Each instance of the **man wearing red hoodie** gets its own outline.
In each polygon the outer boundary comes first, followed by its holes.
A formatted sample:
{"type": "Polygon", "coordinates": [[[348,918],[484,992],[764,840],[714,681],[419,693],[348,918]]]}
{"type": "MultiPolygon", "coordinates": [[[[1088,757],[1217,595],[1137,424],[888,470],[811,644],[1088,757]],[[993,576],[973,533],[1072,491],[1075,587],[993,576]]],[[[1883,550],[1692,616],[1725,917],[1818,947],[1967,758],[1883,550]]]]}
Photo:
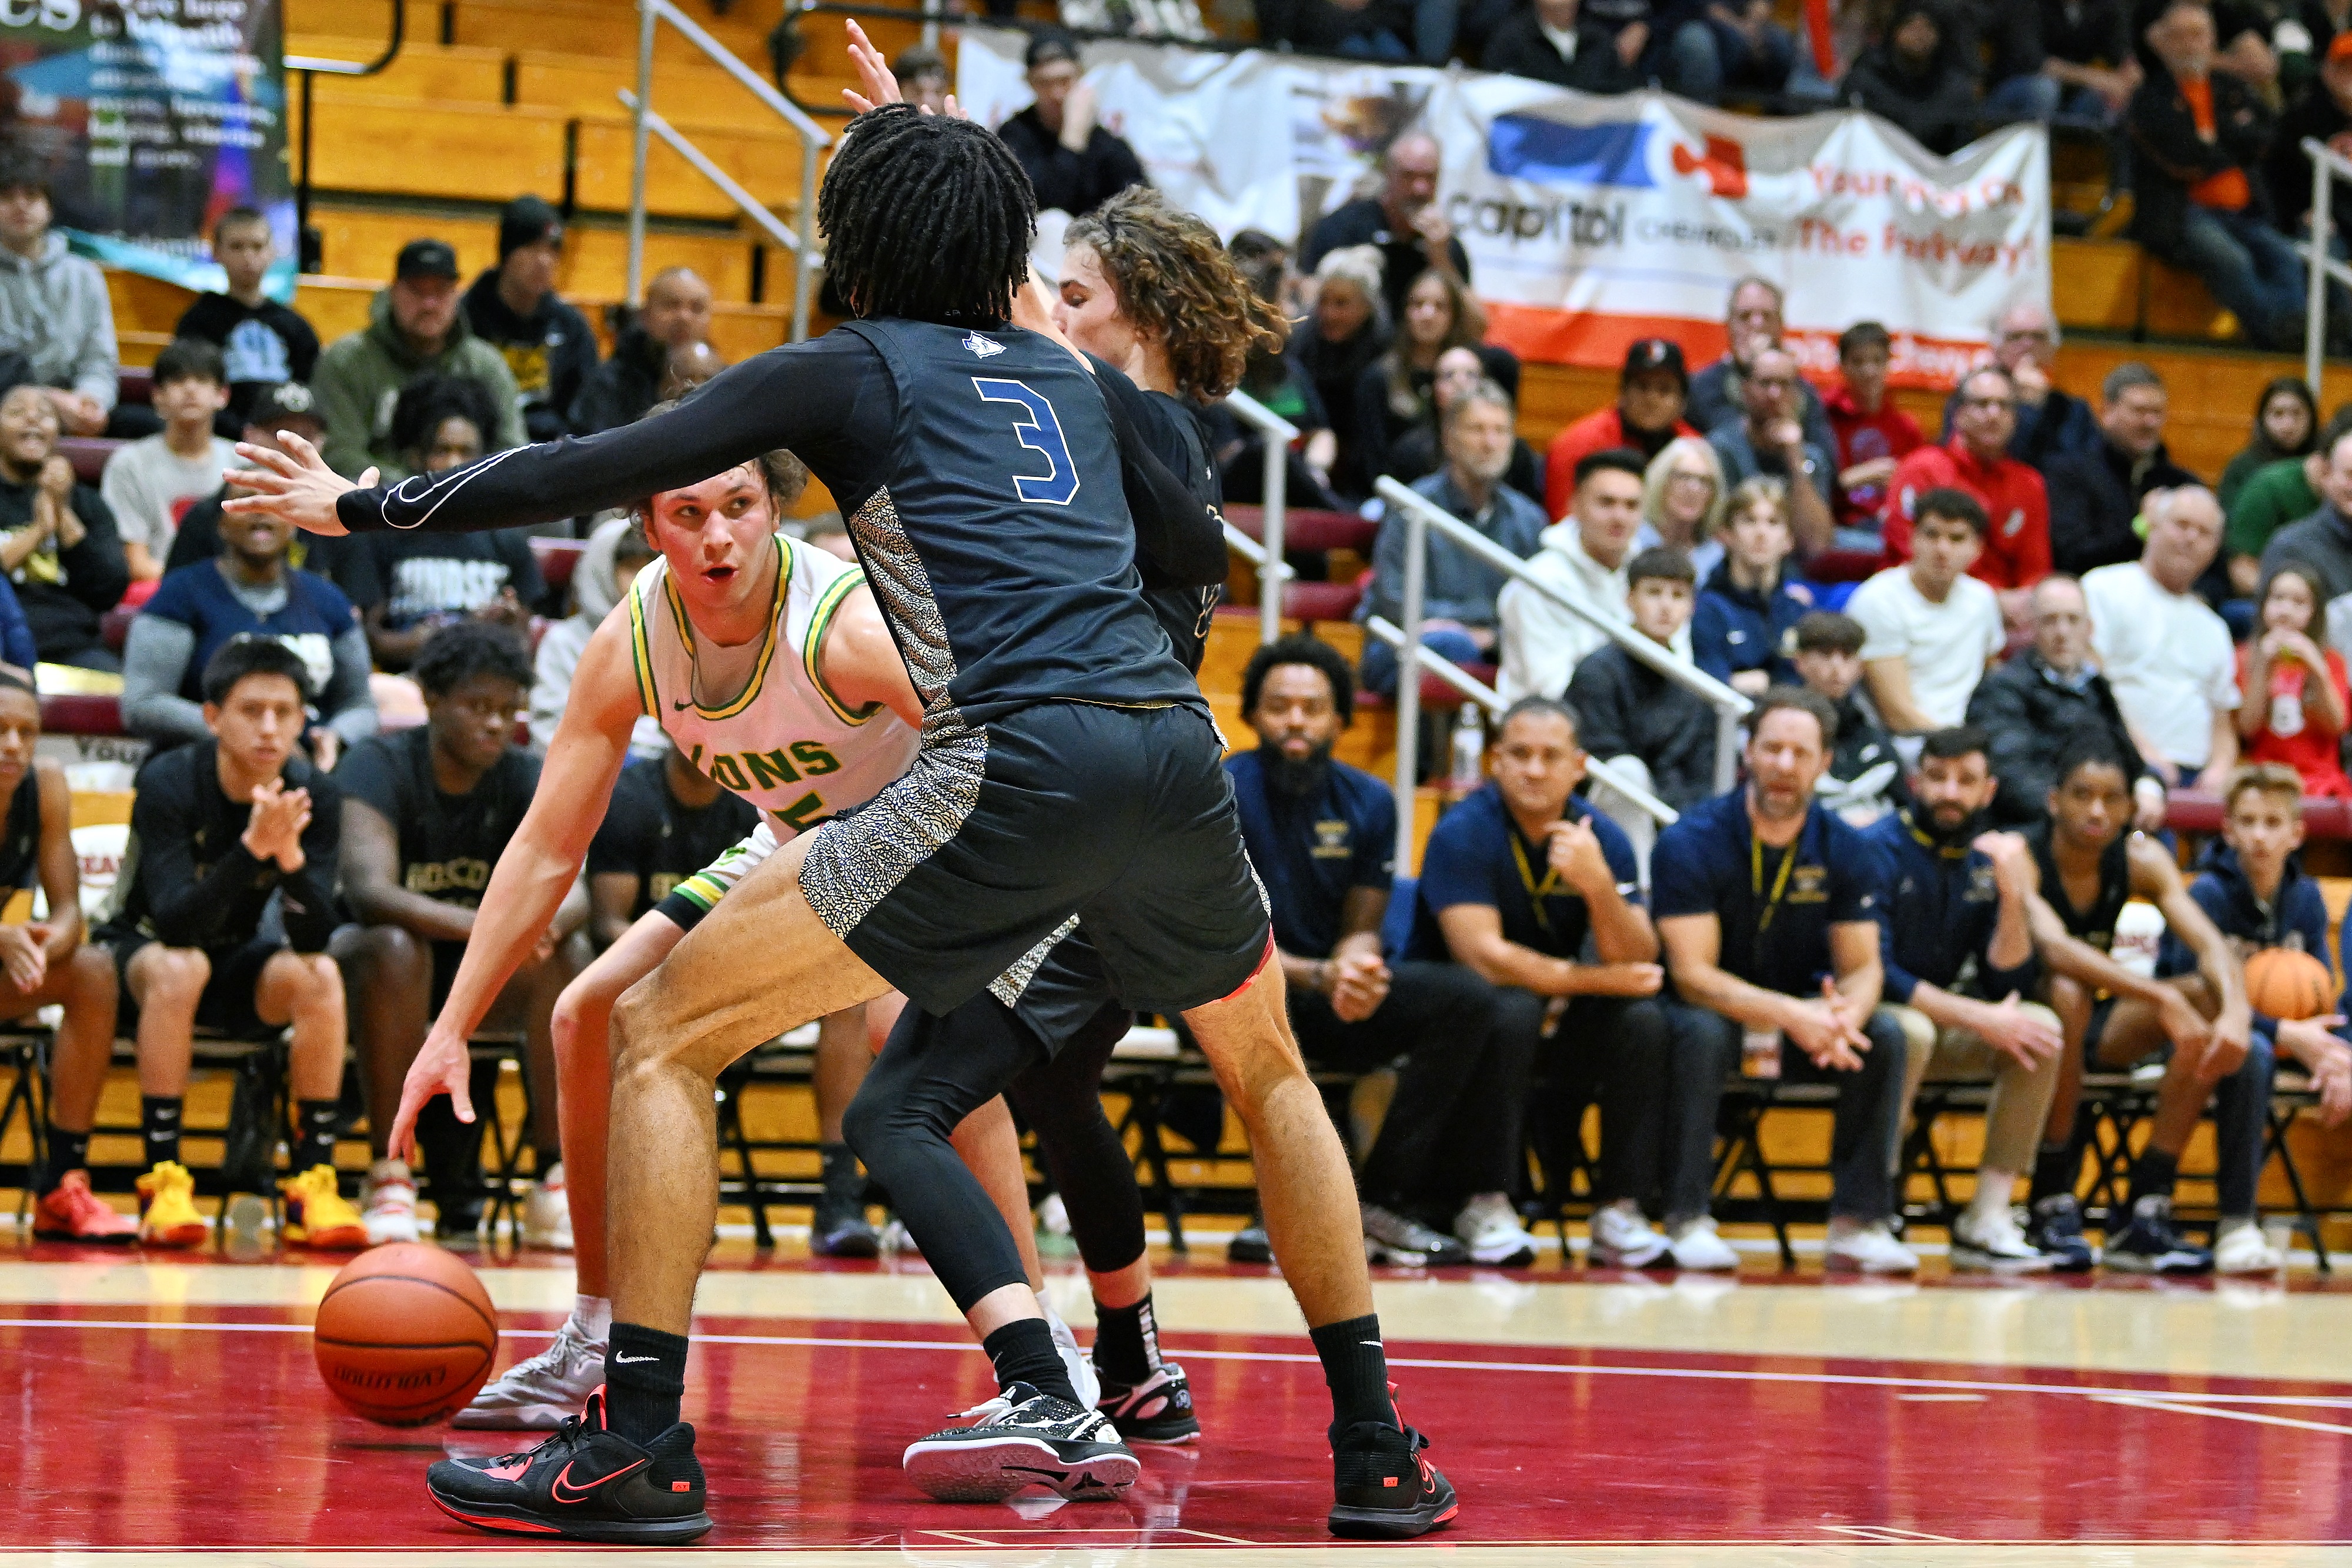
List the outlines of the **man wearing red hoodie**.
{"type": "Polygon", "coordinates": [[[1933,489],[1951,486],[1970,495],[1984,507],[1990,523],[1983,550],[1969,572],[1997,590],[2006,622],[2013,630],[2029,624],[2031,589],[2052,570],[2047,495],[2041,474],[2005,454],[2015,423],[2016,389],[2010,374],[1995,364],[1971,371],[1961,383],[1953,439],[1942,445],[1920,447],[1897,464],[1881,524],[1887,559],[1897,564],[1910,558],[1915,503],[1933,489]]]}

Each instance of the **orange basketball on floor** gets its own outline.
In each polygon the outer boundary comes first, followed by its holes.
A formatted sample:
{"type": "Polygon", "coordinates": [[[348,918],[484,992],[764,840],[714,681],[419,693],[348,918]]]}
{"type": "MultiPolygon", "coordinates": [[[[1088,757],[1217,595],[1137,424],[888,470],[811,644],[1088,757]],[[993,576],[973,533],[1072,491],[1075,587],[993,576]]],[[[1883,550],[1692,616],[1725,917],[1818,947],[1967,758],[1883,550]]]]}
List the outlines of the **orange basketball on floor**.
{"type": "Polygon", "coordinates": [[[481,1282],[465,1262],[440,1248],[415,1243],[394,1243],[365,1251],[340,1272],[316,1310],[314,1355],[328,1389],[352,1412],[387,1426],[406,1427],[434,1422],[465,1406],[486,1380],[496,1357],[495,1310],[481,1282]]]}
{"type": "Polygon", "coordinates": [[[2250,1002],[2256,1010],[2277,1019],[2301,1020],[2330,1013],[2336,992],[2329,969],[2324,962],[2310,954],[2275,947],[2259,951],[2246,961],[2245,978],[2250,1002]]]}

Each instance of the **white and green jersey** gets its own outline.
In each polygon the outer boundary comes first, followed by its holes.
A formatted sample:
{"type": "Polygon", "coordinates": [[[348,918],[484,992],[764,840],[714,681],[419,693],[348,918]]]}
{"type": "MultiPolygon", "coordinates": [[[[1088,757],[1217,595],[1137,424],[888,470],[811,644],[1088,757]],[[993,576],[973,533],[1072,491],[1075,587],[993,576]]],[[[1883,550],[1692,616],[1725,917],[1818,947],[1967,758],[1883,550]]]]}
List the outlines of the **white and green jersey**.
{"type": "Polygon", "coordinates": [[[642,570],[627,593],[634,664],[642,710],[657,720],[682,754],[709,778],[759,807],[763,820],[754,833],[675,891],[706,910],[779,845],[848,807],[864,803],[903,773],[918,750],[918,733],[879,704],[854,709],[825,686],[817,660],[825,631],[843,601],[865,580],[861,568],[777,534],[775,614],[740,692],[717,705],[697,685],[697,637],[662,557],[642,570]]]}

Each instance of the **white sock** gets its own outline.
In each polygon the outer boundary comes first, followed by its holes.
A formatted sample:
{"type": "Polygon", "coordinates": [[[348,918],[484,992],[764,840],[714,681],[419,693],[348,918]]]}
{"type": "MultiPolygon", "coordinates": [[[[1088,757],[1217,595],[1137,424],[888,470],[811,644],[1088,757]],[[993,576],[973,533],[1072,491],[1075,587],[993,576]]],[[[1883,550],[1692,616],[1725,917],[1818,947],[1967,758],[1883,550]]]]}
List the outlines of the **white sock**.
{"type": "Polygon", "coordinates": [[[1968,1207],[1968,1218],[1972,1220],[1985,1220],[2008,1212],[2015,1183],[2015,1174],[2000,1172],[1988,1167],[1979,1171],[1978,1187],[1968,1207]]]}
{"type": "Polygon", "coordinates": [[[612,1318],[612,1310],[610,1299],[581,1294],[575,1296],[575,1305],[572,1311],[572,1320],[583,1336],[595,1343],[604,1343],[609,1339],[612,1318]]]}

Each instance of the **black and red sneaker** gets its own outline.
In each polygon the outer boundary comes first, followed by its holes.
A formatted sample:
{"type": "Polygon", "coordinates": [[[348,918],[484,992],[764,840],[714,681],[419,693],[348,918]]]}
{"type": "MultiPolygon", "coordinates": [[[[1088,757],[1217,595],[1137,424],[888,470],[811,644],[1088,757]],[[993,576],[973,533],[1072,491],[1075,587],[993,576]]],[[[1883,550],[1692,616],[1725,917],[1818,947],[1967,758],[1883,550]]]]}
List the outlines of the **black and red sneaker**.
{"type": "Polygon", "coordinates": [[[1454,1487],[1423,1455],[1429,1443],[1416,1429],[1361,1421],[1347,1427],[1334,1443],[1335,1503],[1328,1517],[1328,1529],[1337,1536],[1370,1539],[1405,1539],[1421,1536],[1453,1519],[1460,1507],[1454,1487]]]}
{"type": "Polygon", "coordinates": [[[643,1447],[610,1430],[605,1423],[605,1391],[601,1385],[589,1396],[581,1416],[566,1419],[553,1436],[534,1448],[498,1458],[443,1460],[428,1467],[428,1490],[434,1503],[455,1519],[488,1531],[613,1543],[668,1544],[691,1542],[709,1531],[704,1473],[694,1455],[692,1426],[678,1422],[643,1447]]]}

